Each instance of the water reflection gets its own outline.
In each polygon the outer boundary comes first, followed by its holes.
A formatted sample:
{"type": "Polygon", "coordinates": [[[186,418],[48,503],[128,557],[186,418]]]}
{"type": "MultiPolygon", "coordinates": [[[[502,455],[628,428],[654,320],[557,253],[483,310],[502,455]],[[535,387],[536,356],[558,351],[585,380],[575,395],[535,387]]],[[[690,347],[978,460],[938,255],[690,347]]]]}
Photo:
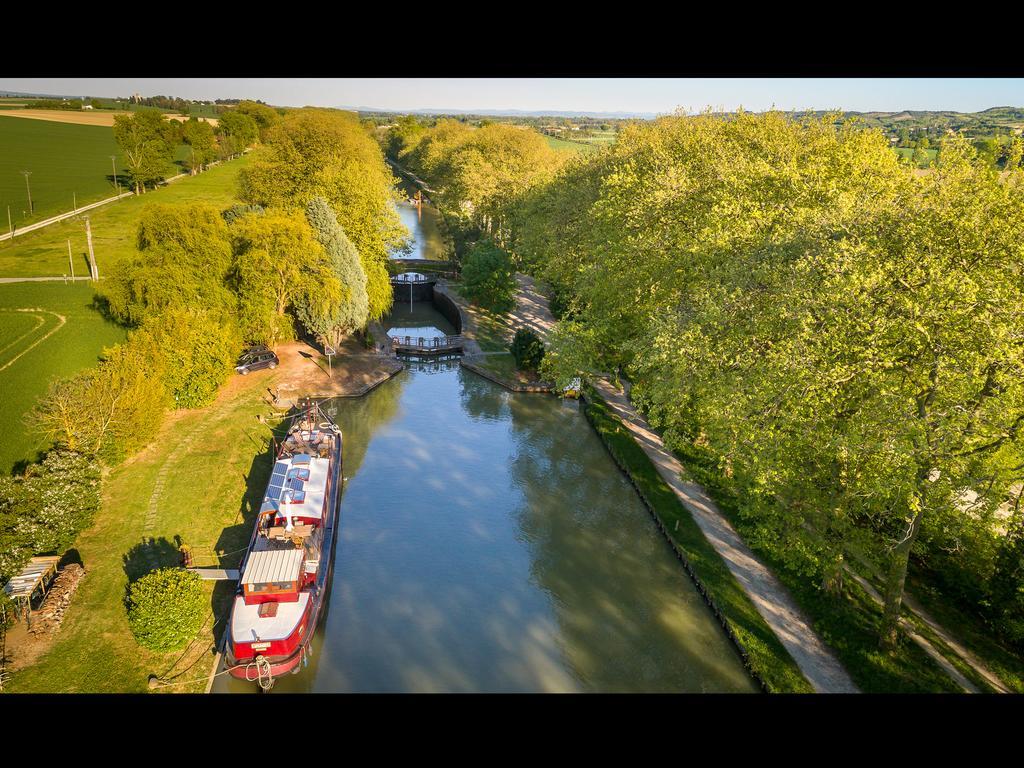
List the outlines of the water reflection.
{"type": "MultiPolygon", "coordinates": [[[[273,691],[753,691],[738,658],[639,501],[574,403],[533,395],[514,395],[451,362],[415,364],[362,399],[333,401],[345,436],[346,484],[330,604],[308,668],[279,680],[273,691]]],[[[417,318],[393,318],[394,323],[445,323],[423,306],[417,318]]],[[[253,686],[218,678],[217,690],[251,690],[253,686]]]]}
{"type": "MultiPolygon", "coordinates": [[[[406,201],[396,203],[396,208],[402,223],[409,231],[411,238],[410,245],[407,251],[396,252],[393,256],[405,258],[428,259],[444,259],[446,253],[444,240],[441,232],[439,214],[433,206],[426,202],[420,207],[406,201]]],[[[407,182],[403,182],[400,187],[407,201],[416,191],[415,186],[407,182]]]]}

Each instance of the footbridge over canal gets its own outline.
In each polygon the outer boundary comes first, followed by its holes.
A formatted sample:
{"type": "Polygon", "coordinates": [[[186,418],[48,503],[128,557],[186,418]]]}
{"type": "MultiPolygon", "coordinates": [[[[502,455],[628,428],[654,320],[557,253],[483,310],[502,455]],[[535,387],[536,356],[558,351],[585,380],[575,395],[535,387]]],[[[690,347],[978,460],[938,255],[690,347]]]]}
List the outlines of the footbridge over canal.
{"type": "Polygon", "coordinates": [[[464,345],[464,338],[460,335],[451,335],[436,337],[415,337],[407,335],[403,336],[389,336],[393,351],[399,354],[422,355],[438,355],[453,354],[462,352],[464,345]]]}

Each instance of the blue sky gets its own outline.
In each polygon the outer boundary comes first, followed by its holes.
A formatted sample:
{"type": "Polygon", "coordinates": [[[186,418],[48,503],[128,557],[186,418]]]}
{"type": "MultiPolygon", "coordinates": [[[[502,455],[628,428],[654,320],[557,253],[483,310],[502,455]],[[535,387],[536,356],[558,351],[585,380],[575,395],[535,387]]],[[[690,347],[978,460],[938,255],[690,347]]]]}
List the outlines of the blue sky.
{"type": "Polygon", "coordinates": [[[887,79],[841,78],[758,79],[753,78],[697,79],[525,79],[521,78],[457,79],[405,78],[369,79],[267,78],[263,79],[183,78],[0,78],[0,90],[98,96],[122,96],[134,93],[204,99],[223,98],[257,98],[280,106],[360,106],[394,110],[434,108],[470,111],[476,109],[558,110],[604,112],[620,111],[666,113],[680,107],[697,111],[707,106],[760,111],[774,107],[785,110],[839,108],[856,111],[935,110],[977,111],[994,106],[1024,106],[1024,79],[899,78],[887,79]]]}

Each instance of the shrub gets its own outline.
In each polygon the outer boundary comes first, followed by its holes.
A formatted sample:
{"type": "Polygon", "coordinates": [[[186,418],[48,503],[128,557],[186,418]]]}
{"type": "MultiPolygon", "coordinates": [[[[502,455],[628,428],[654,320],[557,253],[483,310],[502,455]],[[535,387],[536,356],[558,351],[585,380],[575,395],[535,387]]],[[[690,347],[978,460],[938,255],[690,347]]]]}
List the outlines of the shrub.
{"type": "Polygon", "coordinates": [[[258,205],[235,204],[221,212],[221,216],[229,226],[244,216],[251,214],[263,214],[264,208],[258,205]]]}
{"type": "Polygon", "coordinates": [[[139,644],[151,650],[165,652],[181,648],[200,631],[207,609],[207,602],[199,575],[182,569],[172,568],[163,568],[145,575],[130,585],[127,603],[128,619],[131,630],[139,644]]]}
{"type": "Polygon", "coordinates": [[[489,241],[484,240],[474,244],[467,253],[462,266],[463,290],[467,298],[485,308],[499,312],[507,312],[514,306],[515,280],[511,261],[507,253],[489,241]]]}
{"type": "Polygon", "coordinates": [[[534,331],[520,327],[516,332],[509,349],[515,359],[518,369],[537,371],[546,353],[542,342],[534,331]]]}
{"type": "Polygon", "coordinates": [[[114,465],[144,446],[156,435],[168,403],[163,383],[164,365],[162,358],[148,355],[141,345],[130,340],[104,351],[105,360],[95,368],[83,371],[70,378],[53,382],[46,396],[39,401],[29,417],[29,422],[59,445],[89,456],[100,458],[106,465],[114,465]]]}
{"type": "Polygon", "coordinates": [[[169,397],[173,399],[178,408],[194,408],[204,406],[212,402],[219,388],[233,372],[237,349],[241,346],[241,337],[232,318],[199,309],[172,308],[146,322],[141,329],[131,335],[128,343],[139,347],[145,357],[154,360],[163,371],[162,380],[169,397]]]}
{"type": "Polygon", "coordinates": [[[35,554],[52,553],[61,554],[71,545],[80,531],[89,526],[100,505],[100,468],[87,456],[62,448],[55,448],[48,453],[41,463],[29,465],[23,476],[0,478],[0,583],[6,582],[35,554]]]}

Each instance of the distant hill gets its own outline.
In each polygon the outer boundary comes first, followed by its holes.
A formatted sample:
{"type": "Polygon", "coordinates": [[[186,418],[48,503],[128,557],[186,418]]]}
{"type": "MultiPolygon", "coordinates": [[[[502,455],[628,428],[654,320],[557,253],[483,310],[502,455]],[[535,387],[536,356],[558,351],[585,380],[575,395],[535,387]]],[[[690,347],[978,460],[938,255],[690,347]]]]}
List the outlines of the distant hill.
{"type": "Polygon", "coordinates": [[[383,109],[361,106],[342,106],[337,108],[370,114],[421,115],[425,116],[458,115],[470,117],[553,117],[609,119],[654,119],[659,113],[647,112],[616,112],[553,110],[484,109],[480,110],[448,109],[427,108],[411,110],[383,109]]]}

